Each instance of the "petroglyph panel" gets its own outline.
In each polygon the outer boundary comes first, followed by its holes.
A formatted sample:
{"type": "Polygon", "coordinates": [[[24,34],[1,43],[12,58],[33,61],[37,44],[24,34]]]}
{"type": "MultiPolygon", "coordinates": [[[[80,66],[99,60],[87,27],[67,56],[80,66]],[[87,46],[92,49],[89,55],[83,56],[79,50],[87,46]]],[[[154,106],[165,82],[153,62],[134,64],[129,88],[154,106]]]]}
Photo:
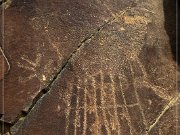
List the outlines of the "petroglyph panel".
{"type": "MultiPolygon", "coordinates": [[[[85,1],[77,0],[73,1],[69,0],[57,1],[59,0],[45,1],[40,0],[32,1],[27,0],[23,1],[12,1],[11,5],[4,12],[0,11],[1,15],[5,17],[0,19],[1,31],[5,28],[3,35],[5,39],[3,44],[5,53],[11,65],[11,69],[5,80],[5,88],[4,86],[5,95],[3,104],[5,104],[5,121],[10,123],[14,122],[21,113],[22,110],[26,112],[31,105],[33,100],[41,90],[47,87],[53,79],[54,77],[67,61],[71,55],[78,47],[82,41],[107,20],[111,18],[111,15],[108,10],[104,7],[93,1],[85,1]]],[[[1,103],[0,110],[0,114],[3,112],[1,103]]],[[[2,85],[1,81],[0,85],[2,85]]]]}
{"type": "Polygon", "coordinates": [[[140,60],[144,66],[145,70],[148,75],[149,81],[150,79],[151,84],[162,87],[166,88],[167,89],[163,91],[166,93],[168,93],[168,95],[174,95],[175,90],[174,92],[173,90],[176,86],[174,85],[176,84],[171,81],[175,80],[175,75],[176,77],[174,70],[175,72],[175,63],[171,62],[170,58],[164,58],[168,55],[166,53],[165,55],[165,50],[163,51],[160,46],[161,42],[166,45],[168,43],[164,43],[164,41],[157,41],[159,42],[155,42],[152,46],[146,47],[145,46],[142,48],[142,52],[140,54],[140,60]],[[157,59],[161,59],[162,62],[160,64],[157,60],[157,59]],[[149,62],[147,65],[147,61],[149,62]],[[149,55],[149,57],[146,56],[149,55]],[[168,74],[165,73],[169,72],[168,73],[168,74]],[[170,64],[167,64],[168,63],[170,64]]]}
{"type": "MultiPolygon", "coordinates": [[[[129,91],[135,91],[129,88],[129,83],[126,76],[124,76],[121,74],[105,73],[102,71],[93,75],[88,75],[81,77],[75,77],[71,83],[66,82],[68,87],[62,89],[60,85],[61,94],[59,103],[63,104],[64,108],[60,109],[60,112],[66,115],[58,115],[59,122],[66,120],[65,121],[65,129],[63,128],[60,129],[62,133],[72,135],[100,134],[104,135],[105,134],[109,135],[113,134],[122,135],[125,133],[131,135],[138,133],[143,133],[146,129],[144,122],[143,114],[140,109],[140,103],[137,102],[138,100],[135,102],[127,104],[127,98],[128,98],[133,96],[125,97],[124,88],[128,88],[129,91]]],[[[57,96],[53,97],[56,99],[57,96]]],[[[134,94],[133,92],[130,94],[134,94]]]]}
{"type": "MultiPolygon", "coordinates": [[[[49,91],[42,99],[40,99],[26,118],[19,129],[15,134],[17,135],[26,134],[39,134],[46,135],[50,134],[57,135],[61,134],[64,135],[141,135],[150,134],[153,128],[157,126],[164,114],[178,101],[174,100],[175,86],[175,79],[172,75],[175,73],[174,64],[169,57],[164,55],[165,49],[165,45],[168,45],[166,33],[162,28],[164,22],[160,18],[161,14],[153,14],[156,13],[162,13],[160,6],[162,6],[162,1],[138,1],[136,7],[125,9],[114,14],[111,9],[112,4],[107,6],[108,1],[98,1],[108,10],[115,19],[106,25],[103,29],[98,31],[88,42],[83,43],[77,51],[72,54],[72,56],[57,77],[49,91]],[[159,81],[154,81],[156,73],[157,68],[159,81]],[[162,75],[159,66],[165,71],[162,75]],[[148,31],[151,27],[154,29],[149,32],[148,31]],[[163,80],[164,76],[170,76],[163,80]],[[158,37],[153,35],[163,35],[158,37]],[[163,37],[164,42],[161,41],[163,37]],[[152,52],[148,50],[155,50],[152,52]]],[[[166,130],[161,128],[163,133],[166,130]]],[[[174,126],[174,123],[169,124],[174,126]]]]}
{"type": "Polygon", "coordinates": [[[164,106],[166,105],[166,101],[157,95],[155,93],[152,88],[142,87],[141,88],[137,88],[139,89],[137,90],[140,98],[140,101],[142,105],[142,107],[144,111],[145,116],[149,124],[149,125],[153,123],[154,121],[154,117],[155,117],[159,116],[161,111],[162,111],[164,106]],[[160,111],[155,111],[156,110],[162,110],[160,111]],[[151,111],[153,110],[154,108],[154,111],[151,111]]]}
{"type": "MultiPolygon", "coordinates": [[[[28,72],[29,74],[29,76],[19,76],[19,82],[22,83],[27,83],[27,82],[32,80],[33,78],[37,78],[41,83],[41,84],[43,88],[46,82],[47,84],[47,81],[51,80],[55,71],[57,72],[58,69],[55,68],[58,66],[58,63],[62,63],[62,60],[63,58],[60,53],[58,48],[48,47],[51,48],[48,53],[43,52],[39,51],[40,49],[39,47],[36,55],[34,59],[33,57],[34,60],[30,60],[33,58],[30,58],[26,55],[21,56],[21,58],[17,63],[17,67],[24,71],[25,73],[28,72]],[[54,55],[55,58],[54,59],[50,58],[47,57],[50,56],[50,52],[51,54],[51,58],[54,55]],[[46,55],[46,60],[45,58],[46,55]],[[47,60],[48,58],[48,62],[47,60]]],[[[40,46],[43,47],[44,45],[40,46]]]]}

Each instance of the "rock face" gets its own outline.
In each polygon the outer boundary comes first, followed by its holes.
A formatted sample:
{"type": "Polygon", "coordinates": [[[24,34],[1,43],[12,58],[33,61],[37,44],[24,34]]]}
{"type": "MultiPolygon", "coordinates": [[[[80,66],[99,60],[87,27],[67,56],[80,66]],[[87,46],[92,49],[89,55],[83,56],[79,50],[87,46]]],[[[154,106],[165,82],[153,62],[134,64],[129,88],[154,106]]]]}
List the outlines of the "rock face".
{"type": "Polygon", "coordinates": [[[4,12],[5,40],[3,49],[11,65],[10,71],[4,78],[4,110],[1,106],[1,113],[5,113],[1,120],[12,124],[11,133],[15,135],[123,135],[156,135],[167,134],[176,135],[179,127],[177,111],[178,102],[180,97],[176,90],[176,65],[172,58],[172,56],[169,40],[164,27],[164,23],[163,0],[132,0],[128,1],[122,0],[117,1],[113,0],[90,0],[86,1],[76,0],[53,0],[49,1],[35,0],[31,1],[27,0],[15,0],[4,12]],[[22,110],[26,113],[24,118],[21,114],[22,110]]]}
{"type": "MultiPolygon", "coordinates": [[[[99,5],[95,5],[90,1],[86,2],[76,1],[72,2],[69,0],[59,2],[56,0],[49,2],[45,2],[41,0],[36,1],[26,0],[23,1],[19,0],[15,0],[11,7],[7,8],[4,12],[4,27],[5,29],[4,34],[5,38],[4,45],[4,50],[7,57],[12,65],[8,75],[5,78],[4,82],[5,86],[4,90],[5,94],[5,110],[4,121],[11,123],[16,120],[18,115],[20,115],[22,110],[26,112],[31,105],[34,99],[39,92],[43,89],[47,88],[50,83],[58,72],[64,65],[67,61],[71,55],[78,47],[82,41],[100,25],[106,20],[111,18],[109,13],[102,7],[103,12],[100,12],[99,5]]],[[[2,107],[0,107],[0,112],[2,112],[2,107]]]]}

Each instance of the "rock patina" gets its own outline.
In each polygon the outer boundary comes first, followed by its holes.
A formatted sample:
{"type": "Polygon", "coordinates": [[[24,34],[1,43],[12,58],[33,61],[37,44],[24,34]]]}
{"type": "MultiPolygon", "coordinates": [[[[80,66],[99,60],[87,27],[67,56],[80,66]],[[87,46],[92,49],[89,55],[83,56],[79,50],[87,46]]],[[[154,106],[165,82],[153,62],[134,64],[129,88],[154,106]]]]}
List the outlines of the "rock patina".
{"type": "Polygon", "coordinates": [[[132,0],[128,1],[122,0],[90,0],[86,1],[78,0],[57,0],[45,1],[39,0],[27,1],[15,0],[5,11],[5,38],[6,36],[4,51],[11,65],[11,69],[8,74],[4,77],[5,86],[4,90],[5,96],[3,121],[14,124],[11,128],[10,132],[14,135],[163,135],[176,135],[177,131],[179,127],[177,111],[179,104],[179,95],[176,90],[176,64],[173,59],[168,36],[164,27],[164,21],[163,0],[132,0]],[[24,116],[20,113],[23,111],[26,113],[24,116]]]}

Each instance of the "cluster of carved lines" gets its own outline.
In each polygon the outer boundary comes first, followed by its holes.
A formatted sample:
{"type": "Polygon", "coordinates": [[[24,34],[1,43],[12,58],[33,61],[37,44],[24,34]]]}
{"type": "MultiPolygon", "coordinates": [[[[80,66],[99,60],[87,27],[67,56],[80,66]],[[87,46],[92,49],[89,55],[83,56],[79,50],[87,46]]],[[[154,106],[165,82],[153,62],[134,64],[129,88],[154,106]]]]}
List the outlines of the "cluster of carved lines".
{"type": "Polygon", "coordinates": [[[40,81],[41,79],[41,77],[36,74],[37,70],[40,68],[40,64],[42,57],[43,56],[39,53],[38,53],[35,60],[34,61],[29,59],[27,56],[22,56],[21,59],[26,63],[25,65],[19,62],[17,62],[17,66],[25,70],[27,70],[32,72],[34,73],[30,75],[26,78],[19,77],[21,78],[19,80],[22,82],[26,82],[30,80],[35,77],[37,77],[40,81]]]}
{"type": "MultiPolygon", "coordinates": [[[[112,134],[112,129],[110,123],[107,118],[107,113],[110,113],[108,109],[112,109],[114,110],[113,115],[115,126],[116,128],[115,129],[118,134],[119,135],[121,134],[121,128],[122,128],[119,122],[119,118],[117,109],[119,108],[123,108],[124,112],[124,114],[120,114],[124,117],[125,117],[128,123],[128,125],[130,129],[130,134],[133,135],[134,130],[132,125],[131,120],[128,109],[130,107],[139,106],[139,108],[141,107],[139,102],[132,104],[128,105],[127,103],[121,83],[119,83],[120,89],[120,91],[122,95],[124,103],[123,105],[118,105],[117,101],[116,100],[116,94],[115,96],[116,91],[115,86],[114,88],[115,83],[113,79],[114,77],[114,75],[110,74],[111,83],[110,83],[112,95],[112,100],[113,104],[111,105],[106,105],[105,96],[104,85],[105,85],[103,81],[104,80],[104,76],[102,72],[100,72],[101,80],[100,85],[100,89],[101,97],[99,97],[101,102],[101,106],[98,106],[97,103],[97,98],[96,96],[97,90],[95,78],[94,76],[89,76],[89,78],[87,78],[92,80],[92,84],[93,90],[94,91],[93,95],[89,95],[86,87],[87,83],[87,79],[84,79],[83,84],[84,82],[84,93],[83,97],[84,99],[83,106],[80,106],[80,86],[77,86],[76,105],[76,107],[72,107],[70,106],[71,102],[71,96],[69,98],[67,102],[68,106],[66,110],[66,134],[68,134],[70,121],[72,121],[72,118],[70,118],[70,112],[74,110],[75,110],[74,127],[74,135],[78,134],[77,133],[77,127],[80,127],[81,125],[80,120],[80,116],[79,111],[82,110],[84,111],[83,122],[82,126],[83,128],[82,134],[85,135],[87,132],[87,122],[87,113],[90,113],[89,110],[94,110],[95,118],[97,120],[98,120],[97,124],[95,125],[97,130],[93,132],[95,132],[95,134],[100,134],[99,127],[100,129],[99,125],[102,124],[99,120],[100,115],[98,114],[98,110],[101,110],[102,112],[103,123],[106,129],[107,134],[110,135],[112,134]],[[87,100],[88,96],[90,96],[94,101],[93,107],[91,107],[87,104],[87,100]]],[[[145,120],[144,116],[143,118],[143,113],[141,109],[140,109],[144,122],[145,120]]],[[[71,90],[70,95],[73,95],[72,94],[73,86],[71,86],[71,90]]],[[[122,79],[123,78],[120,74],[118,79],[122,79]]],[[[135,97],[138,98],[138,96],[135,97]]]]}
{"type": "MultiPolygon", "coordinates": [[[[47,79],[47,75],[51,75],[51,73],[49,72],[52,66],[53,60],[51,59],[48,60],[47,64],[46,64],[42,67],[45,69],[43,70],[44,72],[42,73],[38,70],[40,70],[42,66],[41,67],[41,62],[43,58],[43,54],[39,53],[37,53],[36,58],[35,60],[31,60],[28,56],[25,55],[21,57],[21,59],[23,62],[24,63],[20,62],[17,62],[17,65],[18,67],[31,72],[31,73],[28,77],[24,77],[20,76],[19,79],[19,81],[25,83],[29,81],[34,78],[38,78],[39,81],[43,83],[47,79]]],[[[56,51],[57,59],[58,57],[57,63],[61,62],[62,56],[59,49],[56,45],[56,43],[52,43],[50,48],[52,48],[55,53],[56,51]]],[[[43,45],[44,47],[44,42],[43,45]]]]}
{"type": "MultiPolygon", "coordinates": [[[[137,90],[135,83],[134,85],[135,82],[133,78],[133,84],[136,98],[139,104],[139,106],[143,120],[143,122],[145,125],[147,129],[147,120],[146,122],[144,111],[141,105],[139,96],[137,90]]],[[[134,78],[134,73],[131,63],[130,66],[131,73],[134,79],[135,77],[134,78]]],[[[143,71],[143,70],[142,69],[142,71],[143,71]]]]}
{"type": "MultiPolygon", "coordinates": [[[[142,85],[147,87],[152,88],[152,89],[155,93],[155,94],[161,98],[166,101],[169,101],[173,98],[167,93],[165,92],[168,91],[163,88],[159,86],[153,84],[148,80],[148,76],[145,69],[143,65],[140,61],[138,57],[139,53],[139,52],[133,50],[131,51],[129,53],[129,51],[125,54],[128,54],[126,58],[128,59],[126,60],[133,61],[137,62],[138,65],[143,74],[143,77],[140,79],[141,78],[136,79],[134,76],[134,85],[138,87],[138,85],[141,86],[142,86],[142,85]],[[141,82],[139,81],[138,80],[141,80],[141,82]]],[[[142,10],[142,11],[154,14],[153,12],[149,10],[144,8],[128,7],[126,9],[122,10],[120,14],[116,14],[112,13],[108,5],[107,5],[103,3],[103,4],[115,19],[115,20],[120,21],[119,19],[122,18],[122,17],[126,12],[132,10],[130,9],[142,10]]],[[[98,0],[96,2],[100,4],[102,4],[102,2],[98,0]]],[[[133,65],[129,62],[130,64],[128,65],[132,66],[133,65]]],[[[132,73],[133,75],[133,69],[131,69],[132,73]]],[[[138,94],[136,94],[136,97],[138,97],[138,94]]],[[[124,49],[122,50],[126,50],[126,51],[128,50],[124,49]]],[[[140,49],[141,50],[142,46],[140,49]]],[[[136,90],[135,92],[137,93],[136,90]]]]}
{"type": "MultiPolygon", "coordinates": [[[[147,123],[143,109],[140,102],[139,96],[137,90],[138,85],[150,87],[154,91],[156,95],[167,101],[168,100],[172,97],[167,96],[169,95],[168,94],[161,92],[165,88],[151,84],[148,80],[148,76],[144,67],[137,56],[137,52],[135,52],[133,56],[127,56],[127,59],[129,62],[130,67],[132,76],[133,76],[133,83],[135,94],[136,100],[137,98],[137,103],[136,103],[132,105],[127,105],[122,86],[121,82],[120,85],[121,88],[120,91],[121,91],[124,102],[125,105],[117,105],[117,102],[115,98],[115,91],[113,85],[114,87],[113,75],[111,74],[110,73],[112,92],[113,105],[109,106],[108,107],[105,103],[104,97],[105,93],[103,87],[104,83],[105,82],[101,81],[101,90],[100,88],[101,94],[101,98],[100,96],[102,106],[97,106],[96,102],[95,105],[95,115],[96,119],[99,119],[98,110],[99,109],[103,110],[102,111],[103,119],[106,130],[108,135],[112,134],[111,133],[110,124],[107,119],[106,114],[107,116],[106,110],[109,109],[114,109],[114,114],[117,125],[117,133],[120,134],[121,134],[121,125],[119,124],[117,112],[117,108],[120,107],[125,108],[125,113],[124,115],[128,122],[128,124],[130,128],[130,134],[132,135],[134,132],[133,125],[132,127],[131,119],[129,115],[128,107],[129,107],[139,106],[140,111],[143,121],[143,123],[147,129],[147,123]],[[144,80],[142,82],[138,84],[138,80],[136,80],[136,79],[133,67],[132,66],[131,61],[133,61],[137,62],[138,65],[143,74],[143,77],[140,79],[144,80]]],[[[83,107],[79,107],[79,99],[77,94],[77,99],[76,104],[77,102],[76,108],[69,108],[69,113],[72,109],[76,109],[75,123],[74,125],[75,127],[74,134],[78,134],[76,132],[77,125],[76,124],[79,118],[79,113],[77,110],[84,109],[84,116],[83,131],[83,135],[87,134],[86,133],[87,125],[87,114],[89,109],[87,109],[88,107],[86,100],[87,100],[87,90],[85,87],[84,92],[84,105],[83,107]]],[[[96,87],[95,83],[94,76],[91,76],[94,92],[94,99],[95,103],[97,99],[96,96],[96,87]]],[[[99,133],[99,128],[97,123],[96,127],[98,130],[96,130],[96,134],[100,134],[99,133]]],[[[100,72],[101,76],[101,80],[104,80],[102,71],[100,72]]],[[[67,116],[67,125],[69,124],[70,120],[69,121],[69,116],[67,116]]],[[[66,125],[66,131],[68,131],[68,127],[66,125]]],[[[87,83],[87,80],[85,80],[85,83],[87,83]]],[[[132,52],[128,53],[131,54],[132,54],[132,52]]],[[[70,101],[71,100],[67,101],[70,102],[70,101]]],[[[65,133],[68,134],[68,132],[65,133]]]]}
{"type": "MultiPolygon", "coordinates": [[[[105,93],[103,87],[104,87],[104,83],[103,80],[104,80],[102,71],[100,71],[101,81],[100,85],[101,85],[100,89],[101,95],[100,99],[101,101],[101,106],[97,106],[96,101],[97,103],[96,92],[96,87],[95,76],[97,75],[91,76],[88,77],[92,80],[92,84],[94,92],[94,101],[95,103],[93,109],[94,107],[96,120],[99,120],[98,110],[101,109],[102,111],[103,118],[105,129],[106,127],[107,134],[111,134],[110,124],[107,119],[106,114],[107,116],[106,111],[108,109],[114,109],[115,122],[117,127],[117,133],[120,134],[121,132],[121,127],[118,120],[117,108],[120,107],[124,109],[125,110],[123,116],[125,116],[125,117],[128,122],[128,123],[130,130],[130,134],[133,134],[134,130],[132,125],[130,116],[129,115],[128,107],[130,107],[139,106],[139,107],[143,121],[143,123],[147,129],[147,123],[143,109],[140,102],[139,96],[137,92],[137,86],[138,84],[135,78],[134,73],[135,75],[131,62],[129,62],[130,67],[132,76],[133,78],[133,82],[135,94],[137,101],[138,102],[131,105],[127,105],[127,101],[126,101],[121,83],[119,84],[121,88],[120,90],[123,98],[124,102],[125,105],[118,105],[115,96],[115,90],[114,86],[113,75],[111,74],[109,74],[112,84],[111,82],[112,95],[113,105],[106,105],[104,98],[105,93]]],[[[79,117],[79,110],[82,109],[84,110],[84,114],[83,131],[83,135],[87,134],[86,133],[87,127],[87,116],[88,110],[91,110],[87,104],[87,99],[88,93],[86,88],[85,86],[84,90],[84,106],[82,107],[79,106],[79,91],[80,86],[78,86],[78,91],[76,105],[77,103],[76,108],[73,108],[69,106],[68,111],[69,111],[68,115],[69,114],[71,110],[76,109],[75,124],[74,122],[75,129],[74,134],[77,134],[77,123],[81,124],[80,123],[79,117]]],[[[169,100],[170,97],[167,96],[169,95],[165,94],[165,93],[158,91],[164,89],[159,86],[156,86],[147,81],[147,75],[143,65],[142,64],[136,56],[135,59],[133,57],[133,60],[132,59],[129,61],[136,61],[139,65],[144,76],[143,75],[143,80],[140,84],[151,88],[155,91],[155,94],[165,100],[169,100]]],[[[122,75],[119,75],[119,79],[127,79],[126,76],[122,75]]],[[[97,128],[96,134],[99,134],[99,129],[98,125],[100,124],[96,124],[96,130],[97,128]]],[[[68,123],[70,122],[69,117],[69,116],[66,117],[67,121],[67,125],[69,125],[68,123]]],[[[68,132],[68,126],[66,126],[66,135],[68,132]]],[[[86,86],[87,80],[86,78],[84,81],[85,85],[86,86]]],[[[70,97],[69,100],[68,102],[70,102],[70,97]]]]}
{"type": "MultiPolygon", "coordinates": [[[[128,121],[128,125],[130,129],[130,133],[131,135],[135,132],[132,123],[131,124],[132,121],[130,117],[128,108],[131,107],[138,106],[140,110],[141,118],[142,116],[143,123],[147,130],[147,123],[142,105],[141,105],[139,96],[137,90],[138,87],[145,86],[150,88],[154,91],[156,95],[167,101],[169,101],[171,98],[168,94],[163,92],[165,89],[159,86],[157,86],[153,84],[148,80],[148,76],[145,69],[143,65],[139,59],[136,51],[132,52],[126,54],[130,54],[126,56],[130,67],[133,83],[135,94],[135,98],[136,96],[137,103],[136,103],[132,105],[127,105],[127,103],[121,83],[119,84],[121,88],[120,91],[121,91],[124,102],[125,105],[118,105],[116,99],[114,98],[115,96],[114,83],[113,78],[114,74],[109,74],[112,84],[111,82],[112,95],[113,105],[107,106],[104,97],[105,93],[106,94],[103,88],[104,88],[104,82],[101,80],[104,80],[103,71],[101,71],[95,75],[91,76],[87,76],[92,80],[92,84],[94,92],[94,101],[96,102],[97,101],[96,94],[96,84],[95,79],[94,79],[96,75],[100,74],[101,78],[100,86],[101,97],[99,97],[101,101],[101,106],[97,106],[97,104],[95,103],[93,108],[95,111],[95,115],[96,119],[99,119],[98,110],[102,111],[104,125],[108,134],[110,135],[111,134],[111,130],[110,123],[107,118],[107,109],[114,109],[114,113],[115,121],[117,129],[116,130],[118,134],[121,134],[121,126],[118,120],[117,110],[118,106],[124,109],[124,113],[123,115],[126,119],[128,121]],[[136,78],[132,63],[136,62],[142,72],[143,76],[139,78],[140,77],[136,78]]],[[[77,94],[77,99],[76,104],[77,102],[76,108],[68,107],[68,115],[74,108],[76,111],[74,127],[75,129],[73,134],[77,134],[77,129],[80,125],[77,126],[77,123],[79,123],[79,110],[84,110],[83,132],[83,135],[85,135],[87,131],[87,114],[90,109],[91,111],[91,109],[87,104],[88,91],[87,90],[85,86],[84,91],[84,105],[83,107],[79,106],[79,97],[77,94]]],[[[68,126],[70,122],[70,120],[69,116],[70,115],[66,116],[66,134],[68,134],[68,126]]],[[[95,125],[98,130],[96,130],[95,134],[99,134],[100,133],[98,124],[95,125]]],[[[119,75],[120,80],[121,79],[128,79],[123,75],[119,75]]],[[[85,79],[83,83],[84,83],[86,87],[87,79],[85,79]]],[[[69,105],[70,103],[70,97],[69,99],[69,105]]]]}
{"type": "Polygon", "coordinates": [[[128,62],[130,66],[130,68],[133,80],[133,84],[137,100],[138,100],[140,106],[140,110],[141,110],[144,123],[146,126],[146,131],[147,129],[147,121],[146,121],[144,112],[139,100],[139,96],[137,92],[137,87],[145,86],[152,89],[155,93],[158,96],[164,100],[169,102],[170,100],[171,102],[172,97],[167,93],[166,92],[167,90],[162,87],[152,84],[148,79],[148,76],[145,69],[143,65],[140,61],[137,55],[138,54],[137,51],[133,57],[128,57],[130,58],[128,62]],[[138,63],[138,65],[143,74],[143,77],[139,78],[136,78],[135,75],[134,68],[133,70],[132,63],[133,61],[138,63]]]}
{"type": "Polygon", "coordinates": [[[140,58],[138,56],[140,52],[134,51],[136,50],[131,50],[131,52],[127,51],[126,53],[124,52],[126,55],[127,53],[126,59],[127,59],[131,69],[131,73],[133,77],[134,83],[134,85],[138,87],[145,86],[152,89],[155,93],[155,94],[161,98],[166,101],[169,101],[173,98],[167,93],[165,92],[168,91],[164,89],[164,88],[157,85],[152,84],[149,80],[148,77],[147,72],[146,74],[146,70],[144,66],[139,59],[140,58]],[[138,64],[138,65],[140,69],[138,70],[141,70],[143,75],[142,77],[138,78],[135,77],[134,68],[133,70],[132,63],[135,62],[138,64]]]}
{"type": "MultiPolygon", "coordinates": [[[[128,52],[128,54],[132,55],[130,54],[134,54],[132,56],[128,56],[127,59],[128,60],[132,61],[136,61],[138,64],[144,76],[143,76],[141,84],[142,85],[146,86],[153,89],[156,95],[157,95],[163,99],[167,101],[169,101],[173,98],[172,97],[168,95],[169,94],[164,92],[168,91],[163,88],[159,86],[154,85],[148,81],[148,79],[146,71],[143,65],[140,61],[137,55],[139,54],[138,52],[134,51],[131,52],[128,52]]],[[[116,20],[120,20],[118,19],[121,18],[126,12],[132,10],[130,9],[142,10],[142,11],[154,14],[155,13],[145,8],[144,8],[128,7],[122,11],[121,12],[120,14],[116,14],[112,13],[108,5],[107,5],[103,3],[103,4],[111,14],[116,20]]],[[[98,0],[96,2],[100,4],[102,4],[102,2],[98,0]]],[[[134,80],[137,81],[138,83],[138,80],[134,80]]],[[[124,49],[124,50],[128,51],[125,49],[124,49]]]]}

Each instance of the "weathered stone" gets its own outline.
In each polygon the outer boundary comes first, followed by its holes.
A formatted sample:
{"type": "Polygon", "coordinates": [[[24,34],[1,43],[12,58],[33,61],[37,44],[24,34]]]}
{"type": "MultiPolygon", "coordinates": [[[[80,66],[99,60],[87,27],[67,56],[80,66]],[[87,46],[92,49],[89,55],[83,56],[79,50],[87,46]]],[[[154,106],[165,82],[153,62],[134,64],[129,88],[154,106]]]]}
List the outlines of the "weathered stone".
{"type": "MultiPolygon", "coordinates": [[[[29,107],[31,106],[32,102],[41,90],[47,88],[57,73],[64,65],[73,52],[77,49],[81,42],[88,37],[101,25],[111,18],[111,15],[106,7],[92,0],[85,1],[77,0],[72,1],[70,0],[53,0],[49,1],[39,0],[14,0],[12,3],[3,13],[2,9],[0,14],[5,16],[3,21],[1,16],[0,22],[3,24],[4,21],[4,50],[12,68],[6,76],[4,82],[4,101],[0,103],[0,114],[5,113],[3,121],[10,123],[13,123],[21,115],[21,111],[28,111],[29,107]],[[4,104],[4,111],[3,113],[2,104],[4,104]]],[[[2,81],[0,84],[2,87],[2,81]]],[[[0,98],[2,98],[1,93],[0,98]]]]}
{"type": "MultiPolygon", "coordinates": [[[[160,133],[168,133],[163,124],[168,123],[169,127],[175,124],[170,120],[175,118],[175,115],[165,115],[174,107],[180,96],[176,94],[175,76],[176,72],[175,63],[172,59],[171,51],[166,33],[164,28],[163,9],[163,1],[147,0],[143,2],[137,2],[134,7],[118,10],[117,15],[109,3],[106,7],[115,19],[104,26],[96,35],[92,36],[90,41],[85,42],[73,53],[53,84],[49,92],[40,99],[22,123],[21,127],[17,129],[15,135],[30,135],[34,134],[49,135],[49,134],[56,135],[69,135],[73,134],[82,135],[103,135],[144,135],[160,133]],[[160,122],[160,127],[156,126],[160,122]],[[156,127],[157,131],[153,131],[156,127]]],[[[175,135],[173,130],[172,134],[175,135]]]]}

